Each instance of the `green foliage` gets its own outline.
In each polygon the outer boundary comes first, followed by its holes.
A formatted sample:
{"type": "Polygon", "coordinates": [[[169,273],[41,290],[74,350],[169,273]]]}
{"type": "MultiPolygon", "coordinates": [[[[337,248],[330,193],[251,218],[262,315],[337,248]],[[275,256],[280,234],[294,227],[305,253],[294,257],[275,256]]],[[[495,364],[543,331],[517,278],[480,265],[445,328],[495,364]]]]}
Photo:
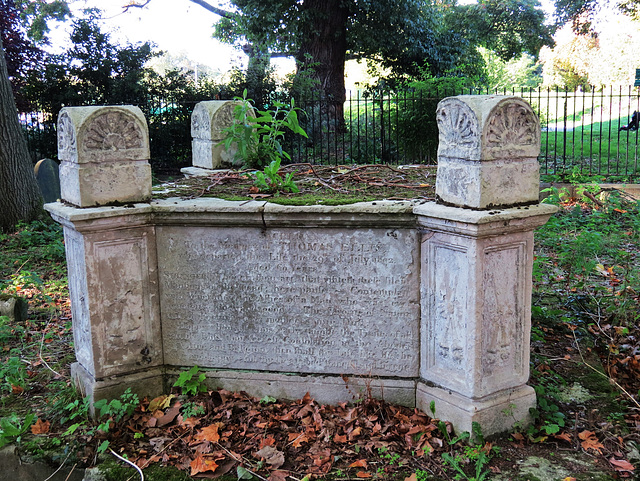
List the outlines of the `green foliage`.
{"type": "Polygon", "coordinates": [[[0,380],[2,380],[2,390],[11,393],[15,387],[24,389],[26,386],[28,377],[25,364],[19,356],[20,354],[19,350],[16,349],[11,352],[12,355],[0,366],[0,380]]]}
{"type": "Polygon", "coordinates": [[[437,157],[438,135],[438,128],[436,120],[436,110],[438,102],[447,96],[456,95],[469,86],[470,79],[458,77],[433,77],[424,71],[420,80],[409,82],[407,86],[408,90],[405,95],[396,97],[395,106],[392,102],[386,108],[392,128],[389,138],[389,142],[396,142],[402,156],[418,163],[435,163],[437,157]]]}
{"type": "Polygon", "coordinates": [[[180,409],[182,413],[185,418],[194,417],[199,417],[204,415],[206,411],[203,405],[198,403],[192,402],[185,402],[180,409]]]}
{"type": "Polygon", "coordinates": [[[536,88],[542,83],[542,78],[540,68],[535,59],[532,55],[524,53],[517,57],[506,60],[501,59],[495,52],[481,47],[479,50],[485,63],[484,76],[486,79],[485,84],[490,91],[509,91],[536,88]]]}
{"type": "Polygon", "coordinates": [[[199,369],[198,366],[193,366],[190,370],[181,372],[173,387],[180,387],[182,395],[196,395],[201,392],[207,392],[207,387],[205,383],[206,375],[205,373],[198,373],[199,369]]]}
{"type": "MultiPolygon", "coordinates": [[[[291,160],[290,155],[282,149],[286,130],[307,137],[306,133],[299,123],[296,107],[293,98],[289,104],[275,101],[271,110],[259,111],[257,118],[253,107],[253,101],[247,98],[247,91],[245,90],[242,97],[235,97],[236,103],[234,110],[234,123],[224,130],[225,138],[223,142],[225,149],[229,150],[236,145],[235,161],[253,167],[261,167],[266,165],[264,175],[272,182],[276,181],[268,173],[277,173],[282,159],[291,160]]],[[[285,180],[284,184],[291,185],[285,180]]]]}
{"type": "MultiPolygon", "coordinates": [[[[474,446],[464,445],[464,450],[462,454],[456,453],[452,454],[443,452],[442,456],[445,465],[451,466],[456,473],[454,479],[458,480],[477,481],[482,481],[487,480],[490,472],[486,467],[492,458],[499,453],[498,448],[485,445],[483,436],[480,425],[476,421],[472,425],[473,435],[475,442],[474,446]],[[472,465],[472,474],[470,477],[464,467],[468,465],[472,465]]],[[[461,439],[470,439],[471,435],[467,432],[455,440],[455,442],[461,439]]]]}
{"type": "Polygon", "coordinates": [[[269,165],[265,166],[263,172],[258,171],[253,174],[255,178],[254,185],[262,192],[276,193],[279,192],[294,193],[299,191],[293,180],[294,173],[288,173],[284,179],[279,175],[280,163],[280,159],[272,160],[269,165]]]}
{"type": "Polygon", "coordinates": [[[36,418],[35,414],[27,414],[23,420],[15,414],[12,414],[11,416],[0,419],[0,448],[10,443],[14,442],[18,444],[20,443],[22,435],[28,431],[36,418]]]}

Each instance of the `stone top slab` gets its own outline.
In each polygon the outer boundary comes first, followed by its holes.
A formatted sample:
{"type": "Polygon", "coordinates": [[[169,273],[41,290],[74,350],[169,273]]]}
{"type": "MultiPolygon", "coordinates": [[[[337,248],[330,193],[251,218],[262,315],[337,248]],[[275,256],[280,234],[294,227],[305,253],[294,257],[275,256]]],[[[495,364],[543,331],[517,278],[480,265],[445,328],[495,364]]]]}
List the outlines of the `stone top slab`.
{"type": "Polygon", "coordinates": [[[262,227],[306,226],[331,226],[368,225],[384,227],[412,227],[415,223],[415,218],[412,212],[417,203],[410,201],[378,201],[332,206],[317,205],[303,206],[289,206],[270,203],[263,201],[229,201],[216,198],[183,199],[177,197],[124,206],[114,206],[87,208],[77,208],[60,202],[45,204],[45,209],[61,223],[81,223],[87,225],[96,225],[96,221],[111,222],[114,218],[125,216],[133,218],[142,217],[147,219],[151,216],[153,222],[159,225],[170,225],[174,224],[187,225],[258,225],[262,227]]]}
{"type": "Polygon", "coordinates": [[[540,126],[539,119],[528,103],[519,97],[491,95],[486,96],[463,95],[446,98],[439,102],[436,113],[439,130],[438,156],[473,161],[481,161],[501,159],[537,158],[540,150],[540,126]]]}
{"type": "Polygon", "coordinates": [[[75,163],[80,163],[126,161],[146,161],[150,158],[148,126],[141,110],[137,107],[129,105],[121,106],[66,107],[61,110],[58,117],[58,156],[60,160],[75,163]]]}

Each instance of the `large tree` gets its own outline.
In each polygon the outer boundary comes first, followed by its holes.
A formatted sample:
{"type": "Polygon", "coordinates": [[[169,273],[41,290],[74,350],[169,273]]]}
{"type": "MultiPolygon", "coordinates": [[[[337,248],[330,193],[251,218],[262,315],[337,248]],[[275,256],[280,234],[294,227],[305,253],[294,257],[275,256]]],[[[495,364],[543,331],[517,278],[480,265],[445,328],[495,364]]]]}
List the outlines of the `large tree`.
{"type": "MultiPolygon", "coordinates": [[[[8,72],[4,46],[1,40],[4,35],[0,35],[0,230],[11,230],[20,220],[29,221],[39,216],[42,209],[41,199],[26,141],[18,121],[17,110],[8,72]]],[[[61,18],[69,12],[64,2],[56,1],[52,2],[20,0],[16,5],[20,11],[23,20],[34,38],[42,40],[46,32],[46,19],[52,17],[61,18]]]]}
{"type": "MultiPolygon", "coordinates": [[[[41,196],[35,178],[26,140],[19,125],[17,112],[4,54],[0,56],[0,197],[2,206],[0,210],[0,230],[9,230],[22,220],[29,221],[39,216],[42,208],[41,196]]],[[[0,35],[0,48],[3,48],[2,39],[0,35]]]]}

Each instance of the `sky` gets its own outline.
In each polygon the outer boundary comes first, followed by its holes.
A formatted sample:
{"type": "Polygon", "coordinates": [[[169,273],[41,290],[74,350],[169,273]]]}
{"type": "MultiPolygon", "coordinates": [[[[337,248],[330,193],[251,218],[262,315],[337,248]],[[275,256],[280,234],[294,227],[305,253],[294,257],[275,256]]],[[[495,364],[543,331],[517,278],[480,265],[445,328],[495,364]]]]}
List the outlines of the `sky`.
{"type": "MultiPolygon", "coordinates": [[[[186,52],[189,58],[200,64],[207,65],[216,70],[227,71],[233,64],[237,65],[246,59],[245,55],[232,47],[221,43],[211,38],[214,23],[220,17],[187,0],[153,0],[144,8],[132,8],[126,13],[122,13],[127,0],[77,0],[69,2],[72,11],[80,14],[83,8],[98,7],[103,11],[104,25],[103,31],[113,32],[111,37],[122,42],[127,41],[131,43],[153,41],[159,49],[175,54],[186,52]]],[[[68,36],[64,27],[60,26],[51,34],[52,48],[62,47],[68,36]]]]}

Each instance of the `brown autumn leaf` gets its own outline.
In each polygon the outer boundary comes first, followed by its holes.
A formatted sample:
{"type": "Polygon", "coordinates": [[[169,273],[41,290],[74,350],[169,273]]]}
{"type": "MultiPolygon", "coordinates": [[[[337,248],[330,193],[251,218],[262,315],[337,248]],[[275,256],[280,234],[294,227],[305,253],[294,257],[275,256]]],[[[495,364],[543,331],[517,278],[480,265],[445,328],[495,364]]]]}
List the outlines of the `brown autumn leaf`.
{"type": "Polygon", "coordinates": [[[194,476],[199,473],[203,473],[209,471],[214,472],[218,468],[218,464],[212,459],[207,459],[202,455],[198,455],[190,464],[191,471],[189,475],[194,476]]]}
{"type": "Polygon", "coordinates": [[[356,477],[364,479],[365,478],[371,478],[372,476],[372,474],[365,471],[360,471],[356,473],[356,477]]]}
{"type": "Polygon", "coordinates": [[[333,439],[334,441],[334,442],[343,444],[348,442],[347,436],[345,435],[335,435],[333,439]]]}
{"type": "Polygon", "coordinates": [[[356,461],[349,465],[349,468],[357,468],[355,467],[362,468],[367,468],[367,462],[365,459],[361,459],[361,460],[356,461]]]}
{"type": "Polygon", "coordinates": [[[268,481],[286,481],[287,477],[289,476],[289,472],[288,471],[280,470],[276,470],[272,472],[268,478],[268,481]]]}
{"type": "Polygon", "coordinates": [[[562,432],[562,433],[554,435],[553,436],[554,438],[562,440],[567,442],[571,442],[571,436],[570,434],[566,432],[562,432]]]}
{"type": "Polygon", "coordinates": [[[261,449],[255,453],[255,457],[263,458],[267,464],[271,466],[276,469],[280,467],[284,464],[285,460],[283,452],[278,450],[272,446],[265,446],[261,449]]]}
{"type": "Polygon", "coordinates": [[[11,387],[13,395],[14,394],[21,394],[24,392],[24,388],[20,386],[17,386],[12,384],[11,387]]]}
{"type": "Polygon", "coordinates": [[[196,440],[203,441],[208,441],[212,443],[217,443],[220,439],[219,432],[219,428],[222,427],[222,423],[216,422],[198,431],[195,437],[196,440]]]}
{"type": "Polygon", "coordinates": [[[49,421],[45,421],[43,422],[39,417],[36,422],[31,426],[31,430],[32,434],[36,435],[41,434],[47,434],[49,431],[50,427],[50,423],[49,421]]]}
{"type": "Polygon", "coordinates": [[[598,440],[594,432],[589,431],[585,430],[580,433],[579,434],[580,439],[584,439],[581,444],[583,448],[586,452],[590,449],[595,451],[602,455],[601,449],[605,448],[598,440]]]}
{"type": "Polygon", "coordinates": [[[414,473],[408,477],[403,480],[405,481],[418,481],[417,475],[414,471],[414,473]]]}
{"type": "Polygon", "coordinates": [[[614,464],[614,469],[617,471],[634,471],[635,467],[632,464],[625,460],[617,460],[612,457],[609,461],[613,466],[614,464]]]}

